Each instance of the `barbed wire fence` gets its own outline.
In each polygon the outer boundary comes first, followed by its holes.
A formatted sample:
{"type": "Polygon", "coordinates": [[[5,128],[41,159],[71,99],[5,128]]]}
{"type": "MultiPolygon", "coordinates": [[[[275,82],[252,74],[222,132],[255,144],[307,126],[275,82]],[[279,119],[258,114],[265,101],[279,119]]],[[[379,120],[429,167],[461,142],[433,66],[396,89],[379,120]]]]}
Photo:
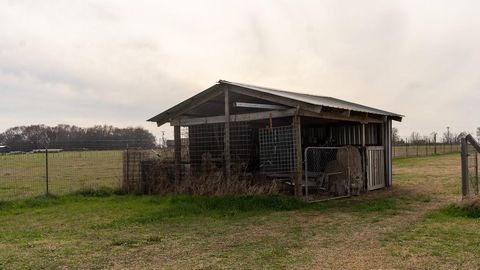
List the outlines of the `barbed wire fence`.
{"type": "MultiPolygon", "coordinates": [[[[60,195],[83,190],[95,190],[103,188],[118,189],[125,189],[122,185],[125,174],[125,168],[129,168],[125,162],[131,162],[131,157],[135,157],[135,153],[142,152],[142,157],[158,155],[167,156],[166,148],[159,149],[143,143],[138,140],[113,140],[109,141],[86,141],[74,144],[70,143],[58,143],[52,147],[45,141],[42,148],[18,147],[11,149],[4,149],[0,154],[0,200],[12,200],[44,195],[60,195]],[[57,148],[58,145],[63,145],[63,148],[57,148]]],[[[132,175],[139,174],[140,168],[129,166],[133,168],[128,172],[132,175]]]]}

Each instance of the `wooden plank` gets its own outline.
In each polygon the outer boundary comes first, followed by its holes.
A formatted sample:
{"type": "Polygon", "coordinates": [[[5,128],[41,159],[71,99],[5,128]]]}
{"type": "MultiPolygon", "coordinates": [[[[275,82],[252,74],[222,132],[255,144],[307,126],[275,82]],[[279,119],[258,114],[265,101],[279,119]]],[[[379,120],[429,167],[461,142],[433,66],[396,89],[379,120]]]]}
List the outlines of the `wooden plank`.
{"type": "MultiPolygon", "coordinates": [[[[294,116],[296,109],[289,109],[284,111],[269,111],[253,113],[243,114],[230,115],[230,122],[252,121],[273,118],[287,117],[294,116]]],[[[226,119],[224,115],[219,116],[203,117],[192,118],[184,117],[171,120],[170,123],[171,126],[188,126],[205,124],[220,123],[224,123],[226,119]]]]}
{"type": "Polygon", "coordinates": [[[201,104],[206,102],[218,96],[223,93],[219,88],[224,86],[217,84],[213,86],[190,98],[180,103],[164,112],[157,115],[146,121],[156,122],[158,127],[170,121],[170,119],[174,118],[196,107],[201,104]]]}
{"type": "Polygon", "coordinates": [[[367,165],[366,172],[367,170],[367,190],[369,191],[385,187],[386,183],[385,172],[384,174],[385,167],[384,152],[385,150],[383,146],[370,146],[366,147],[367,165]]]}
{"type": "Polygon", "coordinates": [[[277,110],[284,110],[289,108],[287,106],[271,104],[250,103],[244,102],[236,102],[234,103],[233,103],[235,107],[244,108],[260,109],[277,110]]]}
{"type": "Polygon", "coordinates": [[[296,114],[293,118],[293,123],[295,134],[295,158],[296,156],[295,163],[294,183],[295,185],[295,196],[297,197],[301,197],[302,195],[302,183],[301,185],[302,179],[302,155],[301,132],[301,127],[300,116],[296,114]]]}
{"type": "Polygon", "coordinates": [[[229,90],[227,87],[224,91],[224,101],[225,111],[224,120],[225,124],[224,133],[224,147],[225,169],[225,175],[227,183],[231,182],[230,181],[231,171],[231,164],[230,143],[230,109],[229,90]]]}
{"type": "Polygon", "coordinates": [[[174,154],[175,172],[175,176],[174,189],[176,190],[177,187],[181,180],[181,147],[182,149],[181,141],[180,126],[175,126],[174,129],[174,154]]]}
{"type": "Polygon", "coordinates": [[[339,113],[331,112],[326,112],[324,111],[319,113],[315,113],[310,111],[300,109],[299,114],[303,116],[328,119],[334,120],[347,121],[365,123],[383,123],[383,121],[382,120],[367,116],[361,116],[353,115],[345,116],[345,114],[340,112],[339,113]]]}
{"type": "Polygon", "coordinates": [[[468,150],[467,139],[462,137],[461,142],[461,163],[462,191],[462,196],[464,197],[468,195],[469,195],[468,176],[469,173],[468,168],[468,150]]]}
{"type": "Polygon", "coordinates": [[[302,109],[318,113],[322,111],[322,106],[316,105],[311,104],[288,98],[283,97],[276,95],[262,92],[250,89],[232,85],[230,89],[232,92],[257,98],[292,107],[299,107],[302,109]]]}
{"type": "MultiPolygon", "coordinates": [[[[368,180],[369,176],[367,170],[367,166],[366,161],[367,163],[366,154],[366,147],[365,149],[366,144],[366,140],[365,135],[366,135],[365,130],[365,123],[362,123],[361,136],[361,142],[362,148],[361,146],[362,165],[363,177],[366,177],[368,180]]],[[[368,192],[368,183],[366,183],[367,187],[363,186],[367,189],[368,192]]],[[[365,182],[367,182],[366,180],[365,182]]]]}

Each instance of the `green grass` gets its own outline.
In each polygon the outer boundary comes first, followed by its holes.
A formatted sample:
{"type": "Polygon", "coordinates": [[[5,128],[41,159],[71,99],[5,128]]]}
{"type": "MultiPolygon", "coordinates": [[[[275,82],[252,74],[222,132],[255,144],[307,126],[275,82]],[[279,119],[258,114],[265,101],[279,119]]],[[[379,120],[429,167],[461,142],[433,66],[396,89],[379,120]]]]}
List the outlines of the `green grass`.
{"type": "Polygon", "coordinates": [[[478,257],[480,253],[480,210],[471,211],[463,209],[453,204],[451,204],[426,216],[424,220],[416,226],[412,226],[409,230],[396,232],[386,238],[386,242],[395,242],[391,252],[397,256],[408,258],[414,257],[423,258],[432,258],[434,261],[421,262],[421,268],[425,267],[459,269],[478,269],[480,266],[480,261],[478,257]]]}
{"type": "Polygon", "coordinates": [[[459,181],[459,156],[451,154],[420,158],[394,159],[394,188],[373,192],[357,197],[311,204],[286,196],[228,196],[216,197],[194,196],[143,196],[123,195],[113,188],[81,189],[73,194],[56,196],[41,196],[25,200],[0,201],[0,269],[77,268],[100,269],[107,268],[220,269],[284,269],[289,268],[387,269],[391,268],[478,269],[480,265],[480,223],[476,213],[463,210],[452,204],[452,198],[456,198],[459,181]]]}
{"type": "MultiPolygon", "coordinates": [[[[204,248],[203,243],[211,247],[222,246],[221,251],[206,255],[197,251],[192,254],[205,263],[218,260],[227,264],[242,263],[249,268],[280,268],[304,262],[310,258],[308,254],[295,257],[289,256],[290,252],[302,246],[307,239],[317,231],[334,230],[334,228],[310,226],[304,228],[302,224],[289,224],[289,218],[299,214],[314,215],[331,211],[338,211],[355,215],[361,219],[367,219],[369,215],[383,214],[396,209],[396,203],[394,199],[354,200],[333,201],[320,204],[309,204],[291,197],[279,196],[234,196],[214,197],[192,196],[168,196],[164,197],[146,196],[115,195],[115,191],[100,192],[80,192],[76,194],[61,196],[42,196],[26,200],[3,202],[0,206],[0,266],[18,268],[28,267],[57,268],[66,265],[70,267],[103,268],[112,266],[116,256],[125,256],[134,250],[148,248],[154,245],[158,248],[166,247],[181,250],[193,245],[200,249],[204,248]],[[270,228],[266,234],[251,233],[251,229],[260,226],[270,228]],[[285,226],[277,227],[279,223],[285,223],[285,226]],[[24,256],[35,254],[35,258],[24,256]]],[[[142,255],[147,262],[151,259],[148,252],[142,255]]],[[[181,262],[188,266],[190,262],[181,262]]]]}
{"type": "MultiPolygon", "coordinates": [[[[78,190],[87,188],[110,187],[118,187],[122,176],[122,151],[68,151],[70,152],[52,153],[49,154],[49,192],[56,195],[69,193],[78,190]]],[[[34,154],[28,153],[27,154],[9,155],[0,155],[0,200],[24,198],[45,194],[46,190],[46,177],[45,154],[39,153],[34,154]]]]}

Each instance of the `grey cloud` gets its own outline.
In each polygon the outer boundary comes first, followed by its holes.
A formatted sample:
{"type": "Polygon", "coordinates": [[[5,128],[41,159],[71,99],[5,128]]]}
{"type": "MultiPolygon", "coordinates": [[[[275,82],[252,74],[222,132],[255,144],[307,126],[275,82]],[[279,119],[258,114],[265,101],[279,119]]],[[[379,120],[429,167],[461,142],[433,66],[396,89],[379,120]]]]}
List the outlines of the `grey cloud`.
{"type": "Polygon", "coordinates": [[[456,132],[473,129],[480,124],[468,114],[479,114],[478,99],[480,53],[476,50],[480,44],[480,20],[474,11],[480,5],[474,2],[459,2],[351,1],[183,1],[169,2],[147,1],[125,2],[113,1],[17,1],[4,3],[0,0],[0,98],[0,130],[18,123],[67,123],[87,125],[110,123],[118,125],[144,125],[159,134],[159,129],[143,120],[210,86],[220,78],[343,98],[405,114],[405,121],[397,125],[404,136],[415,130],[423,134],[442,130],[447,124],[456,132]]]}

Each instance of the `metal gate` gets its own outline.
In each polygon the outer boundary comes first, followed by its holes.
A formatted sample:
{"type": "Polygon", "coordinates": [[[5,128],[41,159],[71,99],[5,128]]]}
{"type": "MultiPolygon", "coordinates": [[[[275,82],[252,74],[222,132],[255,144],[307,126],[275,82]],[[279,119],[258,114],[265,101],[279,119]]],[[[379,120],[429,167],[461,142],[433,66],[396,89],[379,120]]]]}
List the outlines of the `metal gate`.
{"type": "Polygon", "coordinates": [[[336,197],[341,197],[350,196],[351,192],[349,154],[349,149],[346,147],[307,147],[305,150],[305,179],[303,185],[305,189],[305,196],[307,200],[321,200],[336,197]]]}
{"type": "Polygon", "coordinates": [[[385,163],[384,146],[371,146],[366,148],[367,164],[367,190],[374,190],[379,189],[385,187],[385,163]]]}

